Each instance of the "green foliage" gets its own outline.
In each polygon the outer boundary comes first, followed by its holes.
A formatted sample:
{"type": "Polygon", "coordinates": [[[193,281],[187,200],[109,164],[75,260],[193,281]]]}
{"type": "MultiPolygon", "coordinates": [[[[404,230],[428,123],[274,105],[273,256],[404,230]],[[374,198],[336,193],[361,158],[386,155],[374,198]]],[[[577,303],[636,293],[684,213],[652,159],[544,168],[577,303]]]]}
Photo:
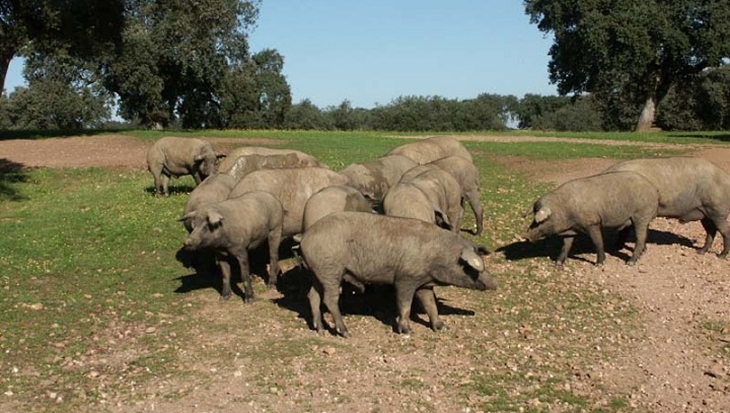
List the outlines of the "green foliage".
{"type": "Polygon", "coordinates": [[[102,65],[106,87],[120,97],[121,116],[130,120],[138,119],[144,125],[155,128],[166,127],[178,122],[185,128],[260,127],[272,128],[282,126],[285,114],[291,104],[290,89],[282,73],[283,57],[276,50],[268,49],[251,55],[247,40],[247,30],[256,22],[259,1],[223,0],[211,0],[192,2],[180,0],[161,2],[153,0],[141,0],[133,3],[127,17],[127,24],[123,34],[124,47],[122,53],[102,65]]]}
{"type": "Polygon", "coordinates": [[[515,115],[519,120],[518,127],[526,129],[546,130],[555,131],[602,131],[602,116],[592,95],[582,96],[572,98],[564,96],[543,96],[532,94],[526,94],[515,107],[515,115]]]}
{"type": "Polygon", "coordinates": [[[308,99],[304,99],[299,103],[293,105],[285,115],[284,128],[289,129],[312,130],[329,130],[333,128],[331,120],[326,117],[321,110],[308,99]]]}
{"type": "Polygon", "coordinates": [[[668,130],[685,130],[689,131],[710,130],[730,130],[730,67],[725,66],[720,68],[707,70],[693,77],[686,82],[677,85],[671,90],[664,102],[660,105],[657,123],[662,128],[668,130]]]}
{"type": "Polygon", "coordinates": [[[5,78],[10,60],[16,55],[26,52],[25,48],[30,48],[34,51],[46,54],[55,53],[61,50],[74,57],[85,58],[109,55],[121,44],[121,29],[124,24],[124,0],[48,0],[41,3],[35,0],[25,0],[13,1],[3,0],[0,4],[0,18],[2,25],[0,32],[0,88],[4,88],[5,78]]]}
{"type": "MultiPolygon", "coordinates": [[[[730,53],[730,10],[725,2],[693,0],[679,2],[671,0],[657,0],[638,2],[631,0],[614,0],[607,2],[576,2],[572,0],[543,1],[539,0],[527,0],[524,4],[527,13],[540,30],[554,35],[555,41],[550,50],[551,59],[549,67],[551,81],[557,83],[560,94],[593,92],[599,100],[608,99],[614,104],[624,103],[627,109],[636,106],[643,108],[646,101],[661,102],[672,85],[706,68],[719,66],[730,53]],[[616,92],[628,99],[628,103],[616,98],[616,92]]],[[[626,127],[625,122],[621,121],[619,125],[626,127]]]]}
{"type": "Polygon", "coordinates": [[[28,81],[28,87],[18,88],[8,96],[4,110],[7,129],[56,130],[79,130],[99,127],[111,118],[110,107],[111,98],[95,79],[93,70],[83,69],[83,65],[78,59],[57,57],[51,58],[36,54],[27,60],[25,74],[28,81]]]}

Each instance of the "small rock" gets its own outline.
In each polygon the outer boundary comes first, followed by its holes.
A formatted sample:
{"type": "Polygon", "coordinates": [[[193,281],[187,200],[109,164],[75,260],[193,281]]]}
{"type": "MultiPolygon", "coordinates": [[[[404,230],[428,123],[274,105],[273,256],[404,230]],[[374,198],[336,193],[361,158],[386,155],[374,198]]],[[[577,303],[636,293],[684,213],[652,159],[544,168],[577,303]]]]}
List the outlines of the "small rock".
{"type": "Polygon", "coordinates": [[[145,331],[145,333],[150,334],[152,334],[156,332],[156,328],[154,327],[148,327],[145,331]]]}
{"type": "Polygon", "coordinates": [[[715,363],[707,369],[705,370],[704,374],[714,378],[718,378],[723,377],[725,373],[723,368],[721,364],[719,363],[715,363]]]}
{"type": "Polygon", "coordinates": [[[333,355],[336,353],[336,349],[333,347],[326,347],[323,349],[323,353],[329,356],[333,355]]]}

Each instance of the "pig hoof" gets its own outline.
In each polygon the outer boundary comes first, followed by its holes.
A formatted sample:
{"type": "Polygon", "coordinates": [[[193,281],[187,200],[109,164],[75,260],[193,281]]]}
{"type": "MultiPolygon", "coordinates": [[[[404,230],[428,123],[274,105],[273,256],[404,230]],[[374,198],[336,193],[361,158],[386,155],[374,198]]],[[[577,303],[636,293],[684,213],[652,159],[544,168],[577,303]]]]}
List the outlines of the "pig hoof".
{"type": "Polygon", "coordinates": [[[337,331],[343,338],[350,338],[351,336],[351,335],[348,330],[337,331]]]}
{"type": "Polygon", "coordinates": [[[717,258],[726,259],[728,255],[728,253],[727,252],[723,252],[725,253],[721,253],[717,255],[719,257],[717,258]]]}
{"type": "Polygon", "coordinates": [[[437,331],[442,331],[447,329],[447,327],[445,323],[441,321],[438,322],[433,324],[432,328],[433,330],[439,332],[437,331]]]}
{"type": "Polygon", "coordinates": [[[219,297],[219,301],[226,301],[230,300],[231,296],[231,294],[224,294],[219,297]]]}
{"type": "Polygon", "coordinates": [[[596,263],[595,266],[597,268],[602,268],[604,267],[604,263],[600,262],[602,263],[596,263]]]}
{"type": "Polygon", "coordinates": [[[254,300],[253,296],[248,296],[248,295],[244,297],[244,302],[248,304],[248,303],[252,303],[254,300]]]}

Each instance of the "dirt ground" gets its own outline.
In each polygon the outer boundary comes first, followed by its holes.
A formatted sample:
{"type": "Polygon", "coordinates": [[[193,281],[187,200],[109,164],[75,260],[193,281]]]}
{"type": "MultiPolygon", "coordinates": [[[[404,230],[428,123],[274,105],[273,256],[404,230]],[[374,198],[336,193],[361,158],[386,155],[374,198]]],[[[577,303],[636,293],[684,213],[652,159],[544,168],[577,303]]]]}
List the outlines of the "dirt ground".
{"type": "MultiPolygon", "coordinates": [[[[577,372],[573,387],[576,392],[590,393],[593,388],[607,388],[631,395],[631,407],[656,412],[730,412],[730,365],[715,356],[720,348],[730,343],[730,330],[710,332],[701,325],[709,320],[718,320],[726,325],[730,319],[730,261],[718,259],[714,254],[699,255],[694,251],[704,240],[704,233],[699,223],[681,224],[675,221],[656,219],[651,229],[677,234],[681,239],[692,240],[693,245],[671,242],[649,243],[647,251],[635,268],[628,267],[618,260],[607,260],[604,269],[595,268],[588,262],[574,260],[565,270],[572,276],[591,279],[598,287],[618,294],[638,309],[642,341],[632,344],[632,351],[585,371],[577,372]]],[[[105,136],[34,140],[0,140],[0,159],[27,166],[64,167],[96,166],[144,169],[147,144],[128,135],[105,136]]],[[[579,159],[556,163],[505,157],[495,160],[513,169],[525,172],[537,180],[561,182],[600,171],[616,161],[608,159],[579,159]]],[[[192,394],[178,400],[172,400],[158,404],[156,411],[189,411],[195,406],[197,411],[237,411],[235,405],[218,405],[207,402],[202,395],[192,394]]],[[[695,146],[693,155],[713,161],[725,170],[730,172],[730,148],[695,146]]],[[[398,364],[407,362],[367,355],[368,348],[377,354],[377,344],[364,341],[362,352],[365,362],[398,364]]],[[[509,141],[513,139],[546,140],[551,138],[474,137],[460,139],[509,141]]],[[[227,378],[213,386],[223,395],[234,385],[227,378]]],[[[459,406],[450,405],[446,399],[432,403],[442,411],[455,411],[459,406]]],[[[377,382],[364,380],[356,384],[372,387],[371,391],[378,393],[377,382]]],[[[712,252],[717,253],[723,247],[721,238],[715,241],[712,252]]],[[[626,142],[586,141],[595,144],[627,144],[626,142]]],[[[282,411],[296,411],[295,407],[282,405],[282,411]]],[[[445,391],[430,393],[435,399],[445,391]]],[[[587,352],[601,349],[585,348],[587,352]]],[[[334,382],[339,378],[324,378],[334,382]]],[[[335,353],[334,348],[323,351],[335,353]]],[[[278,397],[274,388],[272,398],[278,397]]],[[[220,140],[219,145],[230,143],[220,140]]]]}

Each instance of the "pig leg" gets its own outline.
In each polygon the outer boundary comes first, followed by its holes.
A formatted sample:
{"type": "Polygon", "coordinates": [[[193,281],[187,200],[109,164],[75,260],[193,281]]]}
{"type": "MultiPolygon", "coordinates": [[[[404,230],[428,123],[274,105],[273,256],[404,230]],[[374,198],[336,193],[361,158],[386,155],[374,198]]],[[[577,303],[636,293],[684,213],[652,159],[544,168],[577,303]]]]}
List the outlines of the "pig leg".
{"type": "Polygon", "coordinates": [[[638,221],[634,223],[636,235],[636,242],[633,253],[631,257],[627,262],[627,265],[632,266],[635,264],[643,253],[645,249],[648,228],[650,221],[638,221]]]}
{"type": "Polygon", "coordinates": [[[274,230],[269,233],[268,240],[270,260],[269,269],[269,275],[267,285],[270,288],[276,288],[278,276],[280,272],[278,251],[282,236],[282,231],[280,226],[277,230],[274,230]]]}
{"type": "Polygon", "coordinates": [[[169,195],[168,184],[169,186],[170,176],[164,173],[161,176],[162,186],[162,190],[164,195],[169,195]]]}
{"type": "Polygon", "coordinates": [[[159,168],[155,166],[156,167],[150,167],[149,169],[152,175],[153,175],[154,185],[155,195],[161,195],[163,194],[162,190],[161,177],[161,168],[159,168]]]}
{"type": "Polygon", "coordinates": [[[706,217],[701,219],[701,223],[706,232],[706,237],[704,246],[699,249],[698,252],[699,254],[703,254],[707,252],[711,247],[715,237],[717,230],[717,228],[713,222],[713,221],[706,217]]]}
{"type": "Polygon", "coordinates": [[[596,266],[600,267],[604,265],[605,257],[604,245],[600,226],[596,225],[592,225],[587,228],[587,232],[595,247],[597,252],[597,259],[596,266]]]}
{"type": "Polygon", "coordinates": [[[339,291],[342,277],[342,275],[334,277],[328,277],[324,279],[338,280],[335,282],[323,284],[324,295],[323,300],[334,320],[337,333],[346,338],[350,337],[351,335],[348,330],[343,321],[339,306],[339,291]]]}
{"type": "Polygon", "coordinates": [[[478,192],[472,193],[471,192],[466,194],[466,197],[471,208],[474,214],[476,223],[476,231],[472,231],[472,235],[481,235],[483,231],[483,208],[480,202],[480,198],[478,192]]]}
{"type": "Polygon", "coordinates": [[[722,235],[724,244],[722,252],[718,256],[721,258],[726,258],[730,249],[730,228],[727,223],[726,216],[722,216],[724,217],[714,218],[712,221],[715,227],[722,235]]]}
{"type": "Polygon", "coordinates": [[[201,174],[198,172],[196,172],[192,174],[193,178],[195,182],[196,186],[200,184],[202,181],[201,174]]]}
{"type": "Polygon", "coordinates": [[[316,277],[312,277],[312,285],[307,295],[310,305],[312,316],[312,326],[320,335],[323,331],[323,321],[321,311],[321,305],[322,285],[316,277]]]}
{"type": "Polygon", "coordinates": [[[240,268],[240,273],[242,281],[244,285],[244,303],[251,303],[254,298],[254,293],[251,280],[252,277],[250,272],[249,263],[248,251],[246,249],[241,253],[236,255],[240,268]]]}
{"type": "Polygon", "coordinates": [[[567,257],[570,250],[575,239],[575,236],[567,236],[563,238],[563,246],[559,255],[556,260],[556,265],[561,266],[563,265],[567,257]]]}
{"type": "Polygon", "coordinates": [[[227,258],[229,258],[227,254],[217,254],[217,259],[220,267],[222,278],[222,284],[220,300],[230,300],[232,293],[230,283],[230,274],[231,272],[230,263],[227,258]]]}
{"type": "Polygon", "coordinates": [[[416,291],[413,287],[400,285],[396,285],[396,290],[397,304],[399,311],[399,316],[397,322],[397,332],[403,334],[410,334],[412,330],[409,325],[410,312],[414,295],[416,291]]]}
{"type": "Polygon", "coordinates": [[[435,294],[432,287],[423,288],[423,287],[416,290],[416,297],[420,302],[428,316],[431,324],[431,328],[435,331],[439,331],[445,329],[445,324],[440,319],[438,314],[435,294]]]}

